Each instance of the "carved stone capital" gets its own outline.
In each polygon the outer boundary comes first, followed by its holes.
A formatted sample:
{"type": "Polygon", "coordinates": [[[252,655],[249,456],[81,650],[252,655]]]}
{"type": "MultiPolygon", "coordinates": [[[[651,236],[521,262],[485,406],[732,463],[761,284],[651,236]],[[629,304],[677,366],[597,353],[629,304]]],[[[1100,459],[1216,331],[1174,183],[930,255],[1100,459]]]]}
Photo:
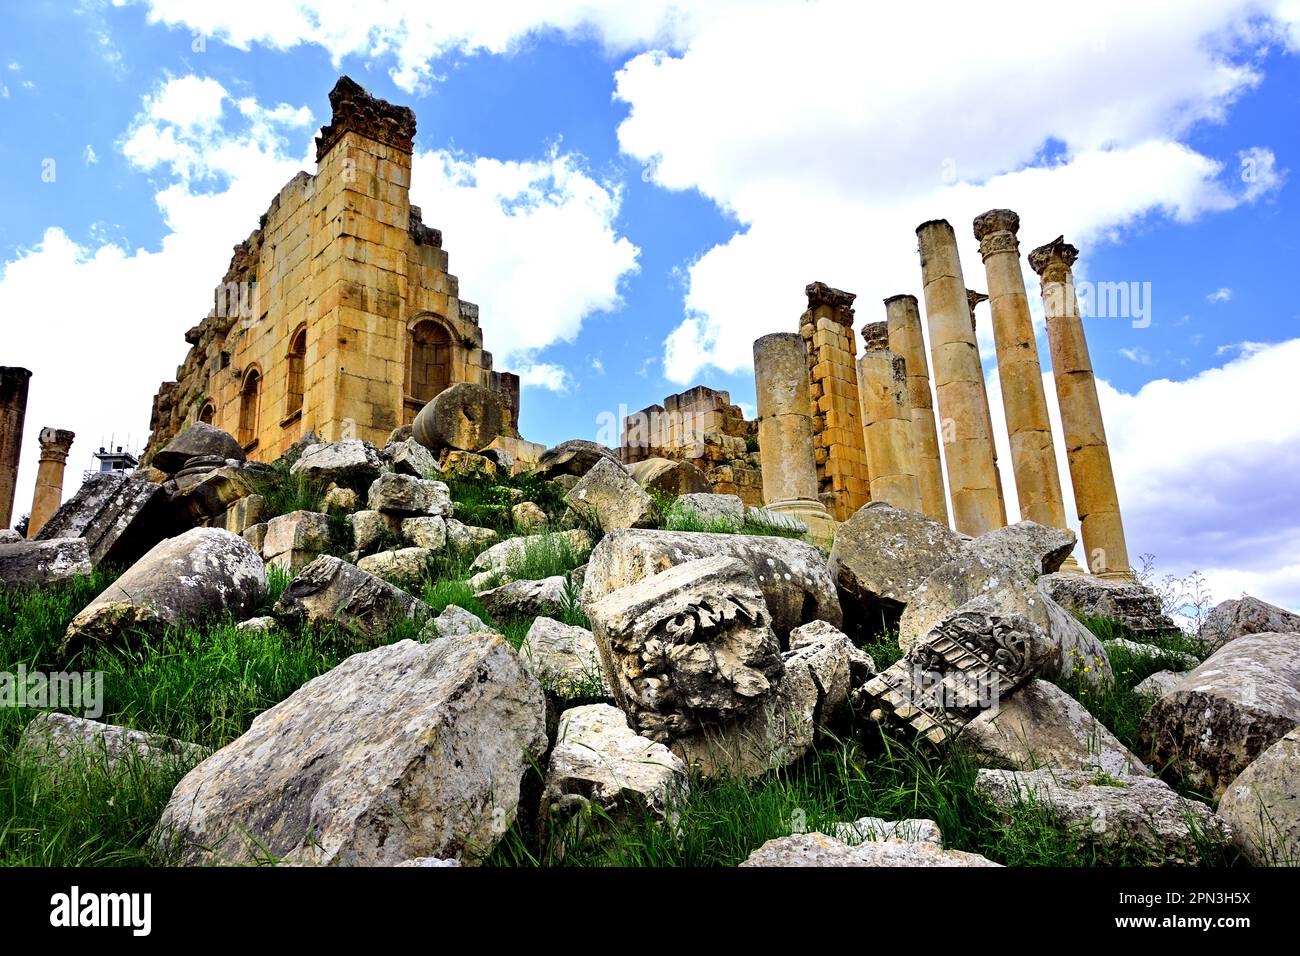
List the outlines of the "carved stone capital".
{"type": "Polygon", "coordinates": [[[1028,258],[1031,266],[1044,284],[1052,282],[1066,282],[1071,280],[1071,269],[1077,259],[1079,252],[1077,248],[1065,242],[1063,236],[1058,236],[1055,240],[1031,251],[1028,258]]]}
{"type": "Polygon", "coordinates": [[[975,309],[979,304],[988,300],[989,296],[971,289],[966,289],[968,308],[973,331],[976,327],[976,314],[975,309]]]}
{"type": "Polygon", "coordinates": [[[66,460],[75,436],[73,431],[46,427],[42,429],[38,435],[41,452],[41,460],[62,462],[66,460]]]}
{"type": "Polygon", "coordinates": [[[866,323],[861,329],[865,351],[883,351],[889,349],[888,325],[886,321],[866,323]]]}
{"type": "Polygon", "coordinates": [[[992,209],[975,218],[973,223],[975,236],[980,242],[980,250],[982,258],[986,259],[992,254],[1006,252],[1018,255],[1019,248],[1016,236],[1020,223],[1018,214],[1008,209],[992,209]]]}
{"type": "Polygon", "coordinates": [[[818,281],[807,285],[805,291],[810,311],[826,305],[833,310],[834,318],[843,324],[850,325],[854,314],[852,307],[856,294],[833,288],[822,282],[818,281]]]}
{"type": "Polygon", "coordinates": [[[411,152],[416,126],[415,114],[410,108],[395,105],[373,96],[349,77],[342,76],[329,95],[332,111],[331,123],[323,127],[316,139],[318,163],[347,132],[352,131],[362,136],[406,152],[411,152]]]}

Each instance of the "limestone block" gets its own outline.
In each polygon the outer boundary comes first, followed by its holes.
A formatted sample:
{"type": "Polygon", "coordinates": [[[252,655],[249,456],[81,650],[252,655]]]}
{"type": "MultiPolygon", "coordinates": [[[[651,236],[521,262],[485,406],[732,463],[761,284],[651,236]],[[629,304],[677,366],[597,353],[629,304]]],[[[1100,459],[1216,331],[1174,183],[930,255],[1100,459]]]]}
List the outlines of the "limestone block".
{"type": "Polygon", "coordinates": [[[178,627],[210,614],[230,613],[238,619],[249,615],[263,598],[267,587],[266,569],[259,555],[240,537],[220,528],[196,528],[161,542],[127,570],[72,619],[65,634],[64,649],[75,649],[87,641],[103,642],[117,639],[130,629],[157,635],[169,627],[178,627]]]}
{"type": "Polygon", "coordinates": [[[726,556],[738,559],[750,569],[762,591],[774,630],[783,638],[799,625],[820,619],[838,627],[844,620],[834,583],[822,552],[807,543],[782,537],[630,529],[611,532],[599,542],[590,557],[582,595],[583,604],[588,607],[615,590],[631,585],[687,562],[706,557],[726,556]]]}
{"type": "Polygon", "coordinates": [[[318,556],[332,547],[334,542],[332,527],[328,516],[317,512],[297,511],[275,517],[267,521],[261,554],[267,563],[294,573],[309,564],[318,556]]]}
{"type": "Polygon", "coordinates": [[[407,640],[350,657],[257,718],[243,736],[195,768],[177,785],[156,832],[155,842],[175,848],[183,865],[248,863],[267,857],[304,865],[388,865],[419,857],[460,858],[470,863],[489,851],[514,821],[521,783],[531,761],[546,753],[544,702],[540,687],[499,634],[476,634],[421,643],[407,640]]]}
{"type": "Polygon", "coordinates": [[[1300,635],[1262,632],[1234,639],[1187,675],[1151,707],[1142,724],[1141,739],[1148,762],[1158,768],[1172,765],[1191,784],[1217,796],[1260,754],[1300,724],[1300,635]]]}

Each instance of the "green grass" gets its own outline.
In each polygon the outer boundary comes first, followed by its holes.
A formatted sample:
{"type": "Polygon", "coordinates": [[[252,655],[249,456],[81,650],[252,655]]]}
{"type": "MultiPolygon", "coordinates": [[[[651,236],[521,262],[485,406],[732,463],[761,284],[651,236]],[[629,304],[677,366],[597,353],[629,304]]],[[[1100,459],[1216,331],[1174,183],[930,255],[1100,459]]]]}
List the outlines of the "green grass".
{"type": "MultiPolygon", "coordinates": [[[[344,634],[274,629],[266,634],[239,631],[231,620],[216,620],[157,636],[136,635],[129,648],[89,647],[67,658],[58,651],[68,621],[115,577],[111,571],[97,571],[90,576],[38,589],[0,590],[0,671],[15,672],[20,663],[30,671],[103,671],[104,722],[172,736],[215,750],[240,736],[257,715],[282,700],[307,681],[339,664],[352,651],[344,634]]],[[[146,840],[176,782],[189,767],[182,764],[155,769],[138,760],[128,761],[110,775],[100,763],[80,760],[51,780],[45,769],[16,749],[20,735],[36,710],[0,708],[0,865],[86,866],[141,865],[151,862],[146,840]]],[[[272,573],[272,589],[282,589],[288,577],[272,573]]],[[[410,636],[395,628],[388,640],[410,636]]]]}
{"type": "Polygon", "coordinates": [[[148,848],[149,837],[175,785],[186,770],[185,764],[157,768],[133,756],[110,773],[88,760],[80,758],[54,778],[35,760],[13,752],[16,736],[13,718],[0,716],[0,866],[146,866],[158,862],[148,848]]]}
{"type": "MultiPolygon", "coordinates": [[[[754,781],[731,779],[693,782],[691,797],[675,808],[676,827],[635,815],[613,819],[600,815],[582,838],[567,837],[562,855],[547,843],[543,827],[528,819],[517,823],[485,862],[495,865],[536,866],[562,858],[565,866],[734,866],[768,840],[798,832],[828,831],[836,824],[874,815],[889,820],[924,818],[938,822],[947,848],[975,852],[1006,865],[1061,866],[1123,865],[1147,862],[1135,851],[1097,846],[1089,835],[1067,832],[1045,807],[1029,804],[1005,812],[991,806],[974,789],[978,765],[957,748],[943,755],[869,728],[857,739],[831,740],[796,765],[754,781]]],[[[1224,862],[1209,850],[1206,862],[1224,862]]]]}
{"type": "Polygon", "coordinates": [[[325,492],[324,484],[300,474],[296,475],[290,472],[292,461],[282,458],[270,464],[273,473],[254,482],[256,493],[262,496],[266,503],[266,517],[270,518],[300,510],[319,512],[325,492]]]}
{"type": "MultiPolygon", "coordinates": [[[[1111,646],[1107,652],[1115,679],[1112,687],[1100,687],[1090,684],[1082,674],[1056,681],[1060,686],[1078,700],[1129,749],[1140,756],[1138,739],[1141,723],[1152,702],[1149,697],[1136,692],[1134,688],[1149,676],[1161,670],[1183,671],[1186,665],[1176,655],[1193,652],[1193,640],[1183,635],[1173,634],[1154,638],[1144,636],[1139,642],[1161,647],[1166,653],[1151,656],[1134,654],[1121,646],[1111,646]]],[[[1101,640],[1134,639],[1120,623],[1110,618],[1083,618],[1086,626],[1101,640]]]]}
{"type": "Polygon", "coordinates": [[[686,532],[731,534],[782,537],[802,540],[804,533],[753,521],[747,516],[740,522],[724,518],[708,520],[693,510],[675,508],[676,496],[651,489],[650,495],[660,516],[660,526],[663,530],[686,532]]]}
{"type": "Polygon", "coordinates": [[[511,510],[513,505],[526,500],[535,503],[549,515],[559,515],[565,510],[564,493],[556,484],[529,473],[519,475],[490,478],[480,476],[460,477],[441,475],[437,477],[446,483],[455,506],[455,517],[464,523],[493,529],[507,536],[525,530],[515,527],[511,510]]]}
{"type": "Polygon", "coordinates": [[[539,580],[559,575],[564,575],[586,563],[590,556],[591,548],[576,548],[569,538],[560,532],[529,535],[525,540],[522,555],[507,564],[507,573],[515,580],[539,580]]]}
{"type": "Polygon", "coordinates": [[[486,610],[475,595],[475,591],[465,579],[440,579],[426,581],[420,591],[419,597],[432,608],[435,616],[442,613],[449,605],[456,605],[486,621],[488,617],[486,610]]]}

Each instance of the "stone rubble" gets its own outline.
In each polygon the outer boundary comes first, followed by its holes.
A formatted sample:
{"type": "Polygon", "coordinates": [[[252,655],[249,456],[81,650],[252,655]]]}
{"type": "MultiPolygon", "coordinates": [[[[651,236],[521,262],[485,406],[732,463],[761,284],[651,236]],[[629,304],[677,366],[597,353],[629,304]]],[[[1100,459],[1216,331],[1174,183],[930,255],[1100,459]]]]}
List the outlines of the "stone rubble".
{"type": "Polygon", "coordinates": [[[245,734],[198,765],[176,787],[155,832],[156,844],[175,853],[181,865],[244,864],[267,860],[313,865],[393,865],[426,855],[475,863],[504,835],[516,815],[522,778],[547,747],[542,690],[499,634],[473,634],[423,643],[407,640],[352,656],[256,718],[245,734]]]}

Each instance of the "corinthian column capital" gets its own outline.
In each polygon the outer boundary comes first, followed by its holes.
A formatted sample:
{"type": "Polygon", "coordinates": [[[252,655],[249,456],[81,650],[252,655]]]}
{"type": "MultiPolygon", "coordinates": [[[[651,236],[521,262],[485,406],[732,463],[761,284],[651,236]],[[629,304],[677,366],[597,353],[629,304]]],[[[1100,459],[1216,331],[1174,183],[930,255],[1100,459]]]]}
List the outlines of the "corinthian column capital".
{"type": "Polygon", "coordinates": [[[1033,250],[1029,255],[1029,263],[1044,285],[1055,282],[1068,282],[1072,280],[1071,270],[1079,254],[1079,249],[1065,242],[1063,236],[1058,236],[1055,240],[1033,250]]]}
{"type": "Polygon", "coordinates": [[[1018,255],[1019,249],[1017,234],[1020,223],[1018,214],[1008,209],[992,209],[976,217],[973,223],[975,237],[980,241],[980,252],[983,259],[987,260],[989,256],[998,253],[1007,252],[1018,255]]]}
{"type": "Polygon", "coordinates": [[[65,462],[75,436],[72,431],[47,427],[42,429],[38,435],[42,461],[48,461],[65,462]]]}

